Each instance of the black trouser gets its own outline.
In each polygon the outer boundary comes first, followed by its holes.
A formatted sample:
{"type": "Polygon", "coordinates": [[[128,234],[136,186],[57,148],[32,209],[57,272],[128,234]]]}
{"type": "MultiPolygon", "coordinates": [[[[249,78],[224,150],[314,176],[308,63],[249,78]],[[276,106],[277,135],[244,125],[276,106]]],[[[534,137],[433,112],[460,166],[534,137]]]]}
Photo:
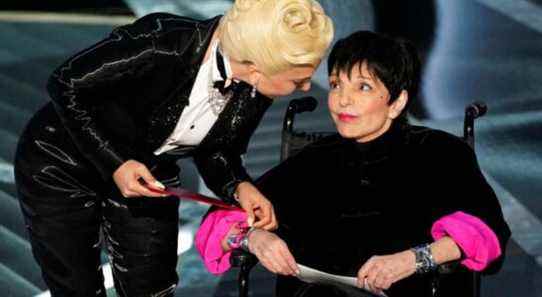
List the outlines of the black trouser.
{"type": "MultiPolygon", "coordinates": [[[[96,170],[78,151],[56,116],[42,110],[32,120],[20,139],[15,162],[16,181],[19,199],[27,227],[34,256],[41,268],[43,277],[53,296],[106,296],[100,262],[100,253],[102,244],[107,247],[116,290],[119,296],[172,296],[178,281],[176,272],[177,256],[178,212],[179,201],[174,198],[123,198],[112,181],[103,181],[96,170]]],[[[156,177],[165,183],[171,185],[178,183],[178,169],[163,170],[153,171],[156,177]]]]}

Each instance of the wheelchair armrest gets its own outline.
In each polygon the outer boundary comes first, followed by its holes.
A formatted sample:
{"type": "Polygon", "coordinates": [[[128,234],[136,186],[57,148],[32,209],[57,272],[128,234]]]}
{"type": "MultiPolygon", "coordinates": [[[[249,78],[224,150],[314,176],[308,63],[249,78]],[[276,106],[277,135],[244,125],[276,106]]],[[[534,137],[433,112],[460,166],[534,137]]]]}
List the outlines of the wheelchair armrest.
{"type": "Polygon", "coordinates": [[[459,270],[460,266],[460,262],[458,259],[457,261],[453,261],[448,263],[442,264],[438,266],[438,273],[443,274],[453,273],[459,270]]]}
{"type": "Polygon", "coordinates": [[[283,129],[282,134],[281,151],[280,160],[283,161],[287,158],[296,154],[300,151],[307,145],[330,135],[334,134],[334,132],[299,132],[294,130],[290,131],[284,130],[283,129]]]}
{"type": "Polygon", "coordinates": [[[249,275],[251,270],[258,262],[256,256],[239,248],[233,250],[230,258],[230,262],[233,267],[239,268],[238,281],[239,293],[239,297],[248,297],[249,287],[249,275]]]}
{"type": "Polygon", "coordinates": [[[480,272],[470,270],[460,264],[460,260],[440,265],[433,281],[433,296],[455,296],[476,297],[480,297],[481,276],[480,272]]]}
{"type": "Polygon", "coordinates": [[[230,259],[230,264],[234,267],[242,267],[245,269],[250,269],[258,263],[258,260],[255,255],[252,254],[239,248],[240,249],[234,249],[232,252],[230,259]]]}
{"type": "Polygon", "coordinates": [[[289,131],[291,132],[293,128],[293,124],[296,113],[311,112],[318,106],[318,101],[313,97],[308,97],[304,97],[291,100],[287,108],[284,119],[283,124],[283,131],[289,131]]]}
{"type": "Polygon", "coordinates": [[[465,107],[465,109],[463,133],[463,137],[464,141],[468,143],[470,147],[474,149],[474,123],[475,119],[483,116],[487,113],[488,109],[487,105],[483,102],[474,102],[465,107]]]}

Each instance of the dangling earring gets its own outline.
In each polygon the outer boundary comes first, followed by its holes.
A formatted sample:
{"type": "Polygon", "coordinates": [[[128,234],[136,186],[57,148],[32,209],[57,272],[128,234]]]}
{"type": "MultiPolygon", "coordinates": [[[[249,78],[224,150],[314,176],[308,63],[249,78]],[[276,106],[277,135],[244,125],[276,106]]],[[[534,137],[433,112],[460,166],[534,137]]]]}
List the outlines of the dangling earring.
{"type": "Polygon", "coordinates": [[[252,87],[250,95],[250,99],[251,97],[252,99],[256,97],[257,89],[257,87],[259,83],[259,78],[252,87]]]}

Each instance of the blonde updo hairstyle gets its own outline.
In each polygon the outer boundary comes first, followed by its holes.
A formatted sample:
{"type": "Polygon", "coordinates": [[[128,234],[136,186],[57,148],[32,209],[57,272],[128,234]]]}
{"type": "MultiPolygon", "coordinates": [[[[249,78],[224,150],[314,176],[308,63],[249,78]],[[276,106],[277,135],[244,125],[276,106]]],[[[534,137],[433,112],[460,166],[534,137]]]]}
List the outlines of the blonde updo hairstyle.
{"type": "Polygon", "coordinates": [[[252,63],[264,74],[271,75],[288,70],[296,66],[317,66],[324,55],[333,38],[334,31],[332,21],[324,12],[319,3],[314,0],[236,0],[233,6],[222,18],[218,33],[222,50],[231,58],[244,63],[252,63]]]}

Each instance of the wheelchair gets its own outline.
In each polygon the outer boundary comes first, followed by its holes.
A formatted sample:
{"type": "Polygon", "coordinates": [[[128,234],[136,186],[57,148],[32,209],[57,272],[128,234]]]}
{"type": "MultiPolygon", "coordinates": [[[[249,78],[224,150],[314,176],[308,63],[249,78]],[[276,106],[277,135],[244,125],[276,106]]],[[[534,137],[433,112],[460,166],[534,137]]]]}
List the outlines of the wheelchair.
{"type": "MultiPolygon", "coordinates": [[[[314,111],[318,103],[314,97],[303,97],[291,100],[286,110],[283,122],[281,137],[281,143],[280,160],[281,162],[301,151],[303,147],[311,143],[334,133],[335,132],[310,132],[298,131],[293,128],[296,114],[314,111]]],[[[442,295],[441,293],[451,289],[456,290],[458,282],[463,285],[464,291],[469,295],[462,295],[462,297],[479,297],[481,277],[479,272],[470,271],[463,267],[457,261],[440,266],[433,279],[433,296],[438,297],[442,295]]],[[[233,250],[230,260],[232,267],[239,268],[238,279],[239,297],[248,297],[249,289],[249,275],[251,270],[258,262],[257,258],[250,253],[239,249],[233,250]]],[[[487,110],[486,104],[482,102],[474,102],[466,106],[464,116],[463,134],[462,139],[474,150],[474,120],[486,114],[487,110]]]]}

